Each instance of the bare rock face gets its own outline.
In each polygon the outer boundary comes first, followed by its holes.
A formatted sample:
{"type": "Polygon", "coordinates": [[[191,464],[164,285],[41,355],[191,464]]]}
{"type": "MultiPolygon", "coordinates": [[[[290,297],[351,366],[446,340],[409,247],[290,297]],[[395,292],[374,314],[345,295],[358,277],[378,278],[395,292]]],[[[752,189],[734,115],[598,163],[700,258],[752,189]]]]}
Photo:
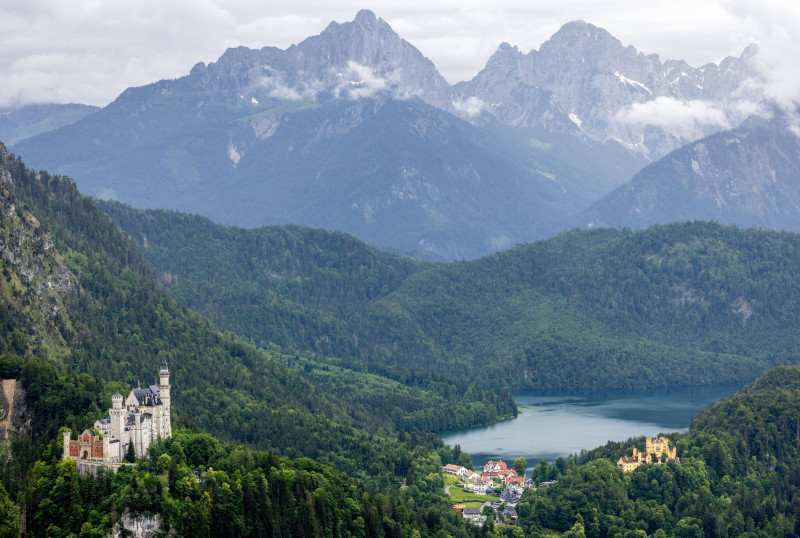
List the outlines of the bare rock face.
{"type": "Polygon", "coordinates": [[[30,419],[26,403],[26,394],[20,383],[14,379],[5,379],[0,381],[0,440],[8,440],[12,439],[29,428],[30,424],[30,419]]]}
{"type": "Polygon", "coordinates": [[[255,50],[242,47],[230,49],[217,61],[207,66],[198,63],[191,71],[188,83],[211,89],[226,90],[232,99],[239,99],[245,104],[259,105],[269,102],[314,100],[321,93],[337,98],[352,99],[381,96],[404,98],[418,97],[429,104],[442,108],[449,107],[454,92],[432,63],[410,44],[398,36],[387,23],[368,10],[361,10],[353,21],[340,24],[333,21],[323,32],[285,50],[272,47],[255,50]]]}
{"type": "Polygon", "coordinates": [[[116,524],[109,535],[109,538],[120,538],[124,536],[138,538],[150,538],[168,536],[175,536],[174,532],[165,533],[162,527],[163,520],[160,514],[151,515],[143,514],[133,517],[128,512],[124,512],[121,523],[116,524]]]}
{"type": "Polygon", "coordinates": [[[800,231],[800,137],[793,131],[790,118],[776,111],[771,119],[751,118],[735,129],[718,133],[681,148],[643,169],[628,183],[613,191],[584,212],[576,224],[582,226],[606,226],[639,228],[654,224],[691,220],[715,220],[721,223],[800,231]]]}
{"type": "Polygon", "coordinates": [[[654,160],[685,144],[722,129],[733,127],[745,119],[745,108],[736,105],[761,99],[756,93],[742,90],[742,82],[758,77],[750,61],[755,53],[755,47],[747,48],[740,58],[727,58],[722,63],[695,68],[682,61],[661,61],[656,54],[645,55],[631,46],[625,46],[605,30],[579,20],[565,25],[537,50],[524,54],[504,43],[483,69],[464,89],[464,95],[477,98],[486,103],[487,110],[506,124],[532,126],[545,123],[553,117],[567,117],[585,134],[598,141],[615,140],[634,151],[654,160]],[[540,110],[543,96],[552,94],[549,117],[540,110]]]}
{"type": "Polygon", "coordinates": [[[64,299],[74,292],[77,286],[76,278],[69,270],[63,257],[56,251],[52,237],[31,213],[19,207],[9,189],[13,188],[9,167],[13,165],[13,159],[4,147],[0,144],[0,227],[0,261],[4,267],[3,276],[10,296],[8,301],[19,309],[18,315],[31,318],[28,325],[36,331],[34,339],[51,349],[59,349],[67,346],[57,327],[57,318],[66,314],[64,299]],[[42,305],[42,309],[25,309],[22,304],[33,297],[42,305]]]}

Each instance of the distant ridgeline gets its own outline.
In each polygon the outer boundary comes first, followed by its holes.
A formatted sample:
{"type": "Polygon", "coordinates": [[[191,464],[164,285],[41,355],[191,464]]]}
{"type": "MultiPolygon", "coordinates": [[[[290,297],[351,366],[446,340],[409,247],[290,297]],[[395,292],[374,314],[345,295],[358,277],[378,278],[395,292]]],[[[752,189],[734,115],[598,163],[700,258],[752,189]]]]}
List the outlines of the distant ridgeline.
{"type": "MultiPolygon", "coordinates": [[[[0,187],[5,216],[0,231],[12,239],[0,253],[5,270],[0,281],[0,321],[5,324],[7,337],[0,342],[0,351],[23,356],[53,356],[57,363],[101,379],[113,379],[131,385],[157,368],[160,360],[169,360],[172,377],[184,387],[171,403],[177,421],[209,430],[224,439],[243,442],[285,454],[328,458],[342,469],[364,477],[381,474],[378,454],[387,449],[398,456],[388,481],[401,481],[410,463],[398,435],[400,430],[411,432],[453,429],[488,423],[516,414],[514,401],[509,392],[475,390],[473,380],[461,380],[455,385],[436,382],[437,376],[413,374],[415,384],[357,371],[321,359],[297,358],[261,350],[220,329],[176,302],[158,287],[135,244],[100,211],[91,199],[81,196],[70,179],[32,172],[0,146],[0,171],[5,180],[0,187]],[[300,374],[286,367],[300,365],[300,374]]],[[[43,432],[43,439],[53,439],[64,423],[76,432],[90,401],[97,401],[90,423],[102,416],[101,408],[107,407],[102,388],[80,397],[84,406],[43,432]]]]}
{"type": "Polygon", "coordinates": [[[134,239],[166,289],[181,301],[223,326],[264,346],[276,346],[302,355],[312,353],[341,357],[341,364],[402,380],[435,376],[456,385],[473,378],[487,387],[569,389],[636,388],[748,381],[774,365],[797,363],[800,356],[800,235],[695,222],[658,226],[637,232],[610,230],[576,231],[468,262],[445,264],[415,261],[369,247],[351,236],[295,226],[240,229],[215,225],[203,217],[160,211],[139,211],[118,203],[102,203],[103,210],[134,239]]]}
{"type": "Polygon", "coordinates": [[[427,431],[489,423],[517,412],[511,394],[484,390],[467,379],[454,386],[415,374],[409,384],[310,357],[293,357],[255,348],[180,305],[157,286],[137,247],[66,178],[29,170],[0,144],[0,326],[0,379],[17,379],[20,392],[24,388],[30,426],[0,449],[10,448],[13,458],[0,458],[0,535],[24,527],[34,536],[105,535],[123,513],[159,512],[184,535],[252,533],[293,536],[333,526],[338,534],[408,534],[412,532],[460,534],[464,524],[452,519],[439,482],[427,476],[460,456],[427,431]],[[73,462],[63,461],[60,429],[66,424],[74,433],[104,417],[109,400],[158,368],[159,361],[169,361],[171,379],[181,387],[170,402],[176,420],[170,438],[149,446],[137,469],[123,465],[113,479],[99,468],[97,481],[81,479],[73,462]],[[253,505],[230,507],[229,491],[238,499],[257,500],[253,505]],[[282,455],[284,460],[268,453],[220,443],[243,443],[282,455]],[[209,431],[221,439],[184,430],[178,433],[177,426],[209,431]],[[212,466],[218,474],[207,472],[204,481],[194,474],[212,466]],[[238,531],[219,530],[230,522],[238,531]]]}

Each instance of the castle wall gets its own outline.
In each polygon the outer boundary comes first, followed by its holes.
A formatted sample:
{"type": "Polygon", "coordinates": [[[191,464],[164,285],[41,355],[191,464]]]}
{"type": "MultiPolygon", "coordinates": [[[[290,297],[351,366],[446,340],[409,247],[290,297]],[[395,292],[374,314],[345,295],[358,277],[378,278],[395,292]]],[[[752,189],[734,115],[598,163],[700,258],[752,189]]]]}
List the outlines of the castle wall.
{"type": "Polygon", "coordinates": [[[123,462],[130,444],[132,443],[136,457],[143,457],[151,444],[159,438],[165,439],[171,436],[169,371],[163,362],[159,371],[159,385],[143,389],[137,386],[125,399],[118,392],[112,396],[112,406],[109,410],[108,418],[94,424],[102,439],[87,430],[79,436],[77,441],[70,441],[69,432],[64,432],[64,458],[70,457],[79,460],[97,459],[107,463],[123,462]]]}

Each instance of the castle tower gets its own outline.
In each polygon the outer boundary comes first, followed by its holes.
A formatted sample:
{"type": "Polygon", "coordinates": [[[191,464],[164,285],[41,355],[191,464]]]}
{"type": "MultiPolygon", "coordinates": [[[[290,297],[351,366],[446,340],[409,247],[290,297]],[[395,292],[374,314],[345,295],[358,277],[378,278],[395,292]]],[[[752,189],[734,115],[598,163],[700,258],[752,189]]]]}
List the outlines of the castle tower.
{"type": "Polygon", "coordinates": [[[162,403],[162,408],[160,426],[156,434],[163,439],[171,437],[171,428],[170,415],[171,411],[170,400],[170,395],[169,372],[166,359],[163,359],[159,371],[159,397],[162,403]]]}
{"type": "Polygon", "coordinates": [[[123,397],[118,391],[113,395],[112,396],[112,409],[118,410],[122,409],[123,397]]]}
{"type": "Polygon", "coordinates": [[[71,433],[68,429],[63,432],[63,458],[65,459],[70,456],[70,447],[71,433]]]}
{"type": "Polygon", "coordinates": [[[110,436],[104,436],[102,440],[103,456],[101,461],[107,462],[111,462],[113,455],[111,454],[110,443],[110,436]]]}

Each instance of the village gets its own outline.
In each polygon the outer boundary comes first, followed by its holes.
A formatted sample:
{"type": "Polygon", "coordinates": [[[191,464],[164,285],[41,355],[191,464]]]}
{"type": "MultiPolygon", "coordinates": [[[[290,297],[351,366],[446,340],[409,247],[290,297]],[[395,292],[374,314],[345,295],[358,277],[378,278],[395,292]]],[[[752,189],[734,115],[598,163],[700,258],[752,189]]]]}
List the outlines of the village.
{"type": "MultiPolygon", "coordinates": [[[[523,470],[520,474],[515,468],[509,469],[505,461],[499,460],[490,460],[483,466],[482,473],[451,463],[444,466],[445,480],[445,491],[453,503],[453,509],[462,513],[463,517],[471,523],[480,526],[485,525],[490,513],[496,522],[513,523],[517,518],[516,507],[521,498],[525,488],[548,488],[557,482],[549,481],[534,484],[532,479],[526,479],[523,470]],[[485,496],[491,496],[491,500],[486,500],[485,496]]],[[[631,456],[621,456],[617,462],[617,467],[624,472],[631,472],[643,465],[663,465],[670,462],[680,463],[676,449],[666,437],[647,437],[645,441],[645,450],[641,451],[633,447],[631,456]]]]}
{"type": "Polygon", "coordinates": [[[489,508],[494,512],[496,521],[509,521],[517,518],[516,506],[522,496],[524,488],[533,486],[532,481],[519,474],[502,460],[490,461],[484,465],[481,473],[466,468],[458,465],[450,464],[444,466],[446,490],[453,502],[454,510],[461,512],[464,518],[477,525],[482,526],[488,518],[489,508]],[[492,500],[484,500],[487,495],[492,496],[492,500]]]}

